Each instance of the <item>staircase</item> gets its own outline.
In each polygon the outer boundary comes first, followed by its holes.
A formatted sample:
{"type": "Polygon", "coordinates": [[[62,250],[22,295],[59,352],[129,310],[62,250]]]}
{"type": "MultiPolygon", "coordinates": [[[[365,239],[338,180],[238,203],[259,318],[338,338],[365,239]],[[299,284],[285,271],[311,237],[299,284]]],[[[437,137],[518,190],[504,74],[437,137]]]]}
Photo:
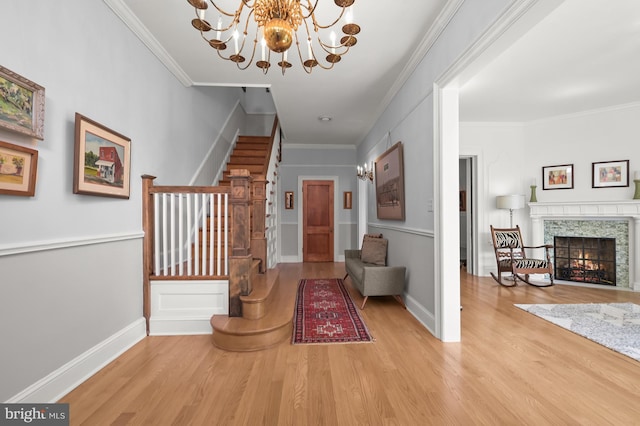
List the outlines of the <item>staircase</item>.
{"type": "Polygon", "coordinates": [[[223,173],[223,179],[220,180],[219,185],[224,186],[231,185],[228,177],[231,171],[235,169],[243,169],[248,170],[253,178],[262,176],[266,176],[271,146],[271,137],[267,136],[239,136],[234,149],[223,173]]]}
{"type": "Polygon", "coordinates": [[[213,327],[213,345],[232,351],[251,351],[267,348],[290,338],[296,289],[280,286],[278,268],[274,266],[276,257],[275,198],[278,163],[281,159],[280,144],[274,145],[279,129],[277,116],[269,137],[239,137],[217,186],[182,186],[154,185],[155,176],[142,175],[143,247],[143,313],[146,320],[147,333],[155,335],[206,333],[213,327]],[[267,234],[267,224],[272,227],[267,234]]]}
{"type": "MultiPolygon", "coordinates": [[[[251,291],[248,295],[240,295],[242,316],[214,315],[210,320],[213,330],[212,341],[216,347],[230,351],[253,351],[267,348],[291,338],[295,290],[283,289],[279,284],[279,272],[277,268],[267,269],[264,258],[262,261],[254,258],[248,273],[251,291]]],[[[240,136],[223,173],[223,178],[219,183],[220,187],[230,185],[229,176],[232,170],[248,170],[253,180],[265,180],[268,171],[272,137],[240,136]]],[[[273,191],[274,180],[267,181],[267,190],[273,191]]],[[[257,243],[252,240],[252,247],[257,243]]],[[[255,206],[251,211],[252,216],[254,212],[255,206]]]]}

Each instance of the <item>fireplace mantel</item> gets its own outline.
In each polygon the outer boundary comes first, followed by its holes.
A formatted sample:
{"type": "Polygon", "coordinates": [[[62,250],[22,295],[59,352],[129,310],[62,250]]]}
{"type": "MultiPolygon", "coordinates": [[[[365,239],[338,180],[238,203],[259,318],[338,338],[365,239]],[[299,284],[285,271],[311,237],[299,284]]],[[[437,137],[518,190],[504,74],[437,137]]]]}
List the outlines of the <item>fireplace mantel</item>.
{"type": "Polygon", "coordinates": [[[586,202],[582,201],[570,202],[541,202],[529,203],[532,230],[532,239],[533,245],[540,245],[544,243],[544,220],[571,219],[588,220],[625,219],[629,221],[629,287],[636,291],[640,291],[640,200],[625,200],[623,201],[592,201],[586,202]]]}
{"type": "Polygon", "coordinates": [[[543,202],[529,203],[531,219],[535,219],[557,217],[564,217],[585,218],[589,217],[598,218],[631,218],[640,219],[640,201],[636,200],[627,200],[623,201],[604,201],[582,202],[543,202]]]}

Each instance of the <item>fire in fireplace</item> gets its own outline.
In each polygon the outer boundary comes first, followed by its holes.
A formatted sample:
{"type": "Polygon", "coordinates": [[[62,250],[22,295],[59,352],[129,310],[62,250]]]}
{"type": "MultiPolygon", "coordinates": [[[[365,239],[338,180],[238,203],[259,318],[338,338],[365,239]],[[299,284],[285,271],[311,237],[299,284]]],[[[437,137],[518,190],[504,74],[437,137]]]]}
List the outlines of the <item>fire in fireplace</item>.
{"type": "Polygon", "coordinates": [[[554,267],[556,279],[616,286],[616,261],[615,238],[566,237],[555,236],[554,241],[554,267]]]}

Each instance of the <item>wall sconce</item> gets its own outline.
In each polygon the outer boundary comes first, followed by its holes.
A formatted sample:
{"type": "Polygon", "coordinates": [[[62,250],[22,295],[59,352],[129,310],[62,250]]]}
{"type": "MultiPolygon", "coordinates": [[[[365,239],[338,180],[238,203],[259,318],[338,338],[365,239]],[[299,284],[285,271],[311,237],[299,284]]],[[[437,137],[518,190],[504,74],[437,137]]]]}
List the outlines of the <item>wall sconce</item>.
{"type": "Polygon", "coordinates": [[[525,204],[525,195],[506,195],[504,196],[498,196],[496,199],[496,207],[499,209],[508,209],[510,212],[510,227],[513,228],[513,209],[520,209],[524,208],[525,204]]]}
{"type": "Polygon", "coordinates": [[[357,166],[357,177],[362,180],[367,180],[367,179],[371,182],[373,182],[374,177],[373,166],[372,164],[370,168],[366,162],[364,166],[357,166]]]}

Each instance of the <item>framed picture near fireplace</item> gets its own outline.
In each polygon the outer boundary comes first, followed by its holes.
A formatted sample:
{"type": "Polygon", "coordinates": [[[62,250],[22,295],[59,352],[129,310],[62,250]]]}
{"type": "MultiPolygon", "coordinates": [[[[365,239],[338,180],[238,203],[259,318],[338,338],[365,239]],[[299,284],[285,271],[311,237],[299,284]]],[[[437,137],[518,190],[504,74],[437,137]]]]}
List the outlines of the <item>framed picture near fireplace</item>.
{"type": "Polygon", "coordinates": [[[573,164],[567,164],[563,165],[559,165],[542,167],[542,175],[543,190],[568,189],[573,189],[574,185],[573,168],[573,164]]]}
{"type": "Polygon", "coordinates": [[[629,160],[622,160],[620,161],[596,162],[592,163],[592,187],[595,188],[620,187],[629,187],[629,160]]]}

